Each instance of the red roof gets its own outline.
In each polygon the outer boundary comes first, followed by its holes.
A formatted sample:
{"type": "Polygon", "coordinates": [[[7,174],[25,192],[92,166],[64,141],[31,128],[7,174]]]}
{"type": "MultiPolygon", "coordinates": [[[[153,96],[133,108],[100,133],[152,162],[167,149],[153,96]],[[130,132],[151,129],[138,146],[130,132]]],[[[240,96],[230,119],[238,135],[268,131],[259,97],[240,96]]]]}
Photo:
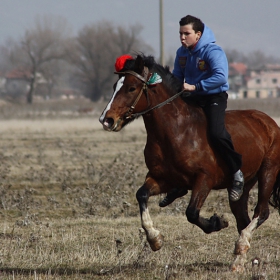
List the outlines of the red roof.
{"type": "Polygon", "coordinates": [[[10,71],[11,72],[6,73],[5,77],[8,79],[29,79],[31,77],[31,73],[29,71],[20,69],[14,69],[10,71]]]}
{"type": "Polygon", "coordinates": [[[229,70],[230,74],[238,74],[245,75],[247,70],[247,65],[246,65],[242,63],[241,63],[233,62],[235,63],[230,63],[229,66],[229,70]]]}

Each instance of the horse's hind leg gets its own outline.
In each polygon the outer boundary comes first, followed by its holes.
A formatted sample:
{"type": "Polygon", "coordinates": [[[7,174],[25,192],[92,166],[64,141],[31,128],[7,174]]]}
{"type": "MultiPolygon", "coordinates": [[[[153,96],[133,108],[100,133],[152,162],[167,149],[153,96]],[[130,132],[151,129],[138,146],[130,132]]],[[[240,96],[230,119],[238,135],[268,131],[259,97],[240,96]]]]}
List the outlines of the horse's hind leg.
{"type": "Polygon", "coordinates": [[[259,175],[258,190],[258,201],[256,206],[254,210],[253,220],[249,223],[247,227],[241,230],[240,236],[235,245],[235,252],[236,258],[232,265],[232,271],[243,271],[247,253],[250,248],[250,244],[252,237],[253,233],[269,216],[269,199],[276,179],[277,171],[270,169],[266,166],[267,167],[265,171],[260,171],[259,175]]]}
{"type": "Polygon", "coordinates": [[[236,257],[231,267],[232,271],[243,272],[244,270],[244,265],[246,261],[246,254],[250,247],[250,242],[252,238],[252,235],[255,230],[258,226],[259,222],[259,218],[254,218],[246,228],[242,230],[239,238],[236,243],[235,248],[234,255],[235,253],[236,257]]]}
{"type": "Polygon", "coordinates": [[[257,177],[249,182],[246,182],[243,193],[241,197],[238,201],[234,202],[230,200],[229,201],[230,206],[231,210],[234,215],[236,220],[238,233],[240,234],[242,230],[248,226],[251,221],[248,214],[248,203],[249,193],[251,189],[255,184],[257,181],[257,177]]]}
{"type": "Polygon", "coordinates": [[[231,267],[233,271],[237,271],[241,272],[244,270],[244,266],[246,259],[246,254],[250,246],[249,241],[250,243],[252,233],[256,226],[256,221],[251,221],[248,214],[248,201],[249,193],[250,189],[255,185],[256,180],[249,183],[246,183],[243,194],[239,200],[235,202],[229,200],[230,204],[231,210],[235,217],[237,225],[238,232],[240,233],[240,237],[236,243],[235,252],[236,257],[234,262],[231,267]]]}
{"type": "Polygon", "coordinates": [[[159,193],[159,189],[158,185],[153,179],[149,178],[147,178],[145,184],[137,191],[136,195],[139,205],[141,218],[142,228],[145,230],[146,236],[152,250],[155,251],[159,250],[162,247],[163,243],[163,237],[158,230],[157,230],[153,227],[153,223],[151,219],[147,205],[148,200],[150,195],[155,195],[159,193]]]}

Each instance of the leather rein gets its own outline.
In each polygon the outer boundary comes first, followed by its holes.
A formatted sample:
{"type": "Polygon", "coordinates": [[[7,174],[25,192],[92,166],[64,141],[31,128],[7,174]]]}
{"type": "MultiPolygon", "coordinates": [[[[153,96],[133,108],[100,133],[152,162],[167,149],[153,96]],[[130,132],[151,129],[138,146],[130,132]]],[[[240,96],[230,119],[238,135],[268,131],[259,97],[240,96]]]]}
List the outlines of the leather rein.
{"type": "Polygon", "coordinates": [[[143,86],[140,91],[134,102],[130,107],[128,111],[125,113],[124,118],[127,119],[136,118],[149,112],[157,108],[159,108],[163,106],[172,101],[183,93],[184,93],[185,96],[189,96],[191,94],[183,90],[177,93],[166,100],[156,105],[141,112],[133,114],[134,109],[141,97],[143,92],[145,92],[148,100],[148,105],[149,107],[148,88],[148,76],[149,72],[148,68],[144,65],[144,76],[142,76],[134,71],[129,70],[122,72],[114,72],[115,74],[119,74],[123,75],[130,74],[134,76],[143,82],[143,86]]]}

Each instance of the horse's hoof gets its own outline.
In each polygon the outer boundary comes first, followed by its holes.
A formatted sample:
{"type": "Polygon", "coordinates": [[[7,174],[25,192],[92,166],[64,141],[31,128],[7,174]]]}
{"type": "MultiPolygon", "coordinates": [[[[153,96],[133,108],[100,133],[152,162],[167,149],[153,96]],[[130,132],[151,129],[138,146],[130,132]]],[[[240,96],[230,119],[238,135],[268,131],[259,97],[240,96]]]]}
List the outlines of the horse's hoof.
{"type": "Polygon", "coordinates": [[[220,218],[220,221],[222,229],[228,227],[229,225],[229,223],[227,219],[222,215],[220,218]]]}
{"type": "Polygon", "coordinates": [[[229,223],[228,223],[227,219],[222,216],[220,217],[216,214],[214,214],[210,219],[210,223],[211,223],[213,227],[213,231],[219,231],[224,228],[228,227],[229,223]]]}
{"type": "Polygon", "coordinates": [[[247,245],[236,245],[235,247],[234,254],[237,255],[245,255],[249,249],[251,247],[247,245]]]}
{"type": "Polygon", "coordinates": [[[151,239],[148,239],[148,241],[152,250],[155,251],[159,250],[159,248],[160,250],[163,244],[164,237],[163,235],[159,233],[158,236],[155,237],[151,239]]]}

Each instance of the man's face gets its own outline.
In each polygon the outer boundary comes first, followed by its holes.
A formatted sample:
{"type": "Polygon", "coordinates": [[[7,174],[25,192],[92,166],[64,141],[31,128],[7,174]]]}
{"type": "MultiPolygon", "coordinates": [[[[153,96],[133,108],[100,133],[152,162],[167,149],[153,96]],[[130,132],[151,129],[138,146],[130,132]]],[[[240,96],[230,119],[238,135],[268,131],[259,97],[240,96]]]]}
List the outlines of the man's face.
{"type": "Polygon", "coordinates": [[[180,33],[180,40],[183,46],[187,48],[190,47],[191,47],[200,39],[201,33],[199,30],[196,34],[191,24],[187,24],[189,25],[180,26],[179,35],[180,33]]]}

